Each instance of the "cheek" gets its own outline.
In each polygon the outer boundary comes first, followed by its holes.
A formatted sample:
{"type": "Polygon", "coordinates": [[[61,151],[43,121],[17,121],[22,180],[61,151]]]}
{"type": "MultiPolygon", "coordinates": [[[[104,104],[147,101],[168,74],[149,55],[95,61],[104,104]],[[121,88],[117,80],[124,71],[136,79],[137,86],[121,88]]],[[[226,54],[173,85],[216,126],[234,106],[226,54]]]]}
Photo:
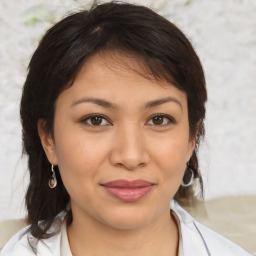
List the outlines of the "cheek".
{"type": "Polygon", "coordinates": [[[85,168],[89,166],[95,166],[103,156],[105,154],[106,142],[104,139],[98,138],[100,136],[92,136],[87,134],[83,131],[78,129],[73,129],[73,133],[68,127],[61,130],[59,128],[59,132],[56,137],[56,141],[55,145],[56,153],[59,165],[63,166],[67,165],[72,169],[77,169],[78,172],[80,168],[85,168]]]}
{"type": "Polygon", "coordinates": [[[187,141],[178,137],[175,138],[162,140],[161,143],[158,143],[158,148],[154,147],[154,152],[150,153],[155,156],[154,158],[155,164],[157,165],[157,169],[161,171],[161,182],[167,185],[168,190],[168,186],[173,187],[178,189],[180,183],[185,171],[189,145],[187,141]]]}
{"type": "Polygon", "coordinates": [[[97,143],[93,140],[93,136],[84,136],[84,133],[75,132],[75,134],[62,131],[56,137],[56,154],[61,177],[66,188],[70,195],[77,194],[86,188],[86,190],[90,190],[96,182],[101,163],[106,157],[106,143],[97,141],[97,143]]]}
{"type": "Polygon", "coordinates": [[[167,138],[163,140],[160,143],[156,144],[159,146],[155,147],[151,147],[155,150],[152,154],[156,156],[158,163],[163,165],[167,168],[171,168],[177,166],[185,166],[189,149],[189,145],[188,141],[183,138],[174,137],[170,139],[167,138]]]}

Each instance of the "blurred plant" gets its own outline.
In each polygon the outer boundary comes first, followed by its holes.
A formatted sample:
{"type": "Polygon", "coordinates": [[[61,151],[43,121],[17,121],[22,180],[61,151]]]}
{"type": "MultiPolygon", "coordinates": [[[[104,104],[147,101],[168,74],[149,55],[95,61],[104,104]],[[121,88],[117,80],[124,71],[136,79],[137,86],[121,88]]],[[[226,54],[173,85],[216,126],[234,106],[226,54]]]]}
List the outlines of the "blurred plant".
{"type": "Polygon", "coordinates": [[[23,17],[24,21],[23,21],[25,25],[33,26],[41,22],[47,22],[51,24],[55,23],[56,21],[56,19],[55,15],[51,12],[50,12],[48,8],[46,8],[43,4],[39,4],[30,8],[24,12],[23,17]]]}
{"type": "Polygon", "coordinates": [[[189,6],[192,2],[192,0],[189,0],[185,2],[185,6],[189,6]]]}

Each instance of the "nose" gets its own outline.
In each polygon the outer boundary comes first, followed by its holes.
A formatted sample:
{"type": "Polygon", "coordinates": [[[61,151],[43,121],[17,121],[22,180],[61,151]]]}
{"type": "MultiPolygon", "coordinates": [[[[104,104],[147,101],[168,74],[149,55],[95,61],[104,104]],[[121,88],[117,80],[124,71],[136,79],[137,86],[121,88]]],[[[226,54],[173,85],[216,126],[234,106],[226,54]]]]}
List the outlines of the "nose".
{"type": "Polygon", "coordinates": [[[120,128],[115,136],[111,153],[110,158],[111,163],[116,166],[122,167],[128,170],[133,170],[140,167],[147,165],[150,159],[148,152],[146,149],[146,145],[144,136],[141,133],[140,129],[133,126],[125,126],[127,127],[120,128]]]}

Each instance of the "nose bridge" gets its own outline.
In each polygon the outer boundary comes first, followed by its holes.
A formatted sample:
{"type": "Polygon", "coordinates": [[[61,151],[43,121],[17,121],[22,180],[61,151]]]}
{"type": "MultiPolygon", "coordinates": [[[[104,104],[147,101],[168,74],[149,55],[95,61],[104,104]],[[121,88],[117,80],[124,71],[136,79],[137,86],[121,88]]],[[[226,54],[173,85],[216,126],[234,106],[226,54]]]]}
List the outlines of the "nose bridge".
{"type": "Polygon", "coordinates": [[[144,139],[142,129],[136,122],[131,122],[123,124],[118,127],[118,131],[117,136],[115,140],[115,147],[112,159],[114,162],[116,164],[124,166],[128,169],[133,169],[148,162],[148,158],[144,139]]]}
{"type": "Polygon", "coordinates": [[[129,154],[136,154],[141,151],[143,145],[142,140],[143,140],[142,135],[140,129],[133,123],[131,123],[127,125],[123,125],[122,129],[120,133],[121,142],[122,146],[122,151],[123,151],[129,154]]]}

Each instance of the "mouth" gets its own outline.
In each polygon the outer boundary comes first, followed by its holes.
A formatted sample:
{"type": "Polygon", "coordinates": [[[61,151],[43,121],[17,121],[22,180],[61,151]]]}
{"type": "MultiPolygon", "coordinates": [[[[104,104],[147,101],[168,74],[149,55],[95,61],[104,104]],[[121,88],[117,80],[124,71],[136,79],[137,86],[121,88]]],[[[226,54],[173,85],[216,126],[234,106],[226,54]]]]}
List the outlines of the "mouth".
{"type": "Polygon", "coordinates": [[[110,195],[124,202],[134,202],[139,200],[148,194],[155,185],[154,183],[143,180],[135,180],[131,181],[127,180],[114,180],[116,181],[111,181],[101,185],[110,195]]]}

